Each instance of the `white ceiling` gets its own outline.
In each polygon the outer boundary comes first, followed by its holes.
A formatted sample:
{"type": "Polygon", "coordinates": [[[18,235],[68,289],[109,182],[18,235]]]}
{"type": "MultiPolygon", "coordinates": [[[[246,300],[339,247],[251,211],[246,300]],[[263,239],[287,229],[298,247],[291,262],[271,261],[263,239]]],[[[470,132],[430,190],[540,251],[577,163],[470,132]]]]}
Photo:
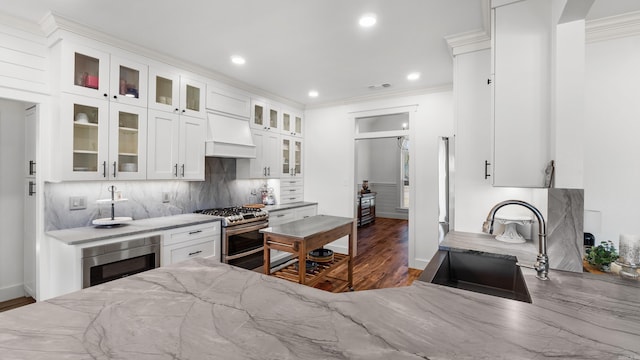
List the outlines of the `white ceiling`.
{"type": "MultiPolygon", "coordinates": [[[[39,21],[50,11],[112,35],[195,64],[301,104],[310,105],[340,101],[371,95],[415,90],[447,85],[452,82],[452,62],[443,36],[484,29],[482,0],[183,0],[179,1],[159,0],[23,0],[0,2],[0,11],[35,22],[39,21]],[[378,21],[374,28],[364,29],[357,26],[358,18],[365,13],[376,13],[378,21]],[[230,55],[242,55],[248,62],[240,67],[230,63],[230,55]],[[406,74],[417,71],[423,74],[418,81],[411,82],[406,79],[406,74]],[[368,86],[390,83],[390,88],[371,90],[368,86]],[[307,94],[312,88],[321,94],[317,99],[308,98],[307,94]]],[[[597,0],[590,17],[595,18],[640,9],[640,0],[597,0]]]]}

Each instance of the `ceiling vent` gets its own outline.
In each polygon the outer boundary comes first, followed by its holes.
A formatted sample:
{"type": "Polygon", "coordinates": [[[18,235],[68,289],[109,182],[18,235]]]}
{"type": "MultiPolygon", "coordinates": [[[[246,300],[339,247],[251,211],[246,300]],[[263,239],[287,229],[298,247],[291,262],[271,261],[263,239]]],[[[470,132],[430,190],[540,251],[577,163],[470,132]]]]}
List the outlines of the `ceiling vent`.
{"type": "Polygon", "coordinates": [[[391,87],[391,84],[387,83],[382,83],[384,84],[377,84],[368,86],[369,89],[372,90],[377,90],[385,88],[387,88],[391,87]]]}

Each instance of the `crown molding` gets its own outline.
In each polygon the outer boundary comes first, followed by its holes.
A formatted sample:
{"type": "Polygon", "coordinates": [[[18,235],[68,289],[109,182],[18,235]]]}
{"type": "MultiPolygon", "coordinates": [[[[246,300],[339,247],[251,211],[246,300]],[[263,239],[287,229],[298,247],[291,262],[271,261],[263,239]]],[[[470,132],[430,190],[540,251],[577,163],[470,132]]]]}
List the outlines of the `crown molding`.
{"type": "Polygon", "coordinates": [[[293,100],[286,98],[204,67],[182,59],[177,58],[113,36],[92,28],[89,25],[80,23],[55,13],[49,12],[39,22],[41,34],[43,31],[45,35],[49,40],[50,45],[60,40],[61,31],[70,33],[96,41],[167,64],[222,83],[248,92],[259,97],[264,97],[294,108],[303,109],[304,105],[293,100]]]}
{"type": "Polygon", "coordinates": [[[448,36],[445,37],[451,55],[454,56],[461,54],[487,49],[491,48],[491,38],[485,29],[481,30],[476,30],[459,34],[448,36]]]}
{"type": "Polygon", "coordinates": [[[640,35],[640,11],[636,11],[619,15],[586,21],[586,42],[590,43],[625,37],[640,35]]]}
{"type": "Polygon", "coordinates": [[[313,104],[308,104],[305,108],[305,110],[310,110],[354,104],[373,101],[377,101],[397,98],[424,95],[445,92],[453,90],[453,84],[445,84],[445,85],[414,90],[408,90],[392,92],[386,92],[382,94],[358,96],[336,101],[313,104]]]}

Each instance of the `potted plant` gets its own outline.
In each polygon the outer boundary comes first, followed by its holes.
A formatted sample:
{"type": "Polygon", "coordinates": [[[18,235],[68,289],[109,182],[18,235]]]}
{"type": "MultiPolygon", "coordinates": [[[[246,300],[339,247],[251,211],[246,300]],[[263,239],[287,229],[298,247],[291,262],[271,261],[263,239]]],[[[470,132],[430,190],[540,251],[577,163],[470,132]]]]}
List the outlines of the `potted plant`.
{"type": "Polygon", "coordinates": [[[610,241],[602,241],[601,244],[593,247],[588,251],[586,258],[589,263],[603,271],[610,271],[610,264],[618,259],[618,254],[612,242],[610,241]]]}

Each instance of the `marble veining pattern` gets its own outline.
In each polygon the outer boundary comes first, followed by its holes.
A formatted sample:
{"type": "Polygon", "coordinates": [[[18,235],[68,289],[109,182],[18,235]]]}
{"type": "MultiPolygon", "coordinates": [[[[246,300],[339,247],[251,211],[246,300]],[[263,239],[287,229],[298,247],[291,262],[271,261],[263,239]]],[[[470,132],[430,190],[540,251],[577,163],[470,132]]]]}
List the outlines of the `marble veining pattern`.
{"type": "MultiPolygon", "coordinates": [[[[231,159],[207,157],[205,161],[205,181],[180,181],[176,180],[160,181],[101,181],[45,183],[45,231],[91,226],[92,219],[110,217],[110,206],[96,204],[96,200],[110,198],[108,187],[114,184],[129,201],[116,203],[116,216],[131,216],[134,220],[188,213],[201,209],[241,205],[256,202],[256,198],[251,196],[251,190],[258,188],[264,184],[266,180],[239,180],[235,179],[236,169],[236,159],[231,159]],[[87,196],[87,209],[69,211],[69,196],[87,196]],[[170,203],[162,203],[162,192],[170,193],[170,203]]],[[[269,186],[273,187],[278,197],[279,180],[269,180],[269,186]]]]}
{"type": "Polygon", "coordinates": [[[578,272],[583,272],[583,267],[582,261],[583,253],[583,232],[584,210],[584,190],[580,189],[548,189],[547,239],[550,268],[578,272]]]}
{"type": "Polygon", "coordinates": [[[0,357],[11,359],[387,359],[530,359],[555,358],[593,359],[640,359],[640,317],[638,295],[639,287],[618,280],[604,281],[595,276],[558,271],[549,281],[536,280],[534,270],[522,269],[533,300],[531,304],[420,282],[409,287],[334,294],[200,258],[157,269],[0,314],[0,357]]]}

